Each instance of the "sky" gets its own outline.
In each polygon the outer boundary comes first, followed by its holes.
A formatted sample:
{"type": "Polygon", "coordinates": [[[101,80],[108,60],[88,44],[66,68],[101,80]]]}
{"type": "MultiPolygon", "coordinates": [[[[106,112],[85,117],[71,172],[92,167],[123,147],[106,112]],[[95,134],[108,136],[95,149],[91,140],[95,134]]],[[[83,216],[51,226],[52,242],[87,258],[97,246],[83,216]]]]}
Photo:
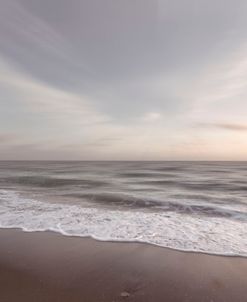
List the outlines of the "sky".
{"type": "Polygon", "coordinates": [[[0,0],[0,160],[247,160],[247,0],[69,0],[0,0]]]}

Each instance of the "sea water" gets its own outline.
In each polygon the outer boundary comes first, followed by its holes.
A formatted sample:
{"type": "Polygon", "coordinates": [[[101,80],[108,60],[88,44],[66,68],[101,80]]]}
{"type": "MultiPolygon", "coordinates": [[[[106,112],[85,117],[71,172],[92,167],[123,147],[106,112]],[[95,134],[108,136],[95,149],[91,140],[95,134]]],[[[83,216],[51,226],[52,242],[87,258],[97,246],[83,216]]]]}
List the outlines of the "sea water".
{"type": "Polygon", "coordinates": [[[90,236],[99,240],[130,241],[144,242],[180,250],[217,254],[247,256],[247,163],[243,162],[0,162],[0,228],[20,228],[26,231],[42,231],[51,230],[70,236],[90,236]]]}

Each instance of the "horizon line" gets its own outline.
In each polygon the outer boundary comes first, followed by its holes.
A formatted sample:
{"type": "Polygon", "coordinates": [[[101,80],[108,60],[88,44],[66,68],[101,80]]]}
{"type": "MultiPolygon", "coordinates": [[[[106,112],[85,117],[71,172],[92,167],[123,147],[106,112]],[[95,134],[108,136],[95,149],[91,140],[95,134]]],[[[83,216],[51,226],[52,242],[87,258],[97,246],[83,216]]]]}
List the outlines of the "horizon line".
{"type": "Polygon", "coordinates": [[[72,159],[60,160],[46,159],[48,160],[40,159],[27,160],[17,159],[0,159],[0,162],[247,162],[247,158],[246,160],[81,160],[77,159],[73,160],[72,159]]]}

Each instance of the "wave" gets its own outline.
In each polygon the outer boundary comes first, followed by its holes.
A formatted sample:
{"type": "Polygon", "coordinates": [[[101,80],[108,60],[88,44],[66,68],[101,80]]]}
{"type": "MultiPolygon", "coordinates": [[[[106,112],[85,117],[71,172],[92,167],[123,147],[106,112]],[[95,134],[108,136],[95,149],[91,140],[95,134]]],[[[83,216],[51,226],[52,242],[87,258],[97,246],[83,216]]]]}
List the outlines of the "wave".
{"type": "Polygon", "coordinates": [[[228,208],[218,207],[208,203],[201,204],[201,205],[185,202],[184,198],[181,202],[169,201],[164,201],[156,199],[146,198],[137,197],[125,194],[107,193],[100,193],[96,194],[84,193],[86,194],[78,193],[73,193],[65,196],[80,198],[86,201],[90,201],[90,204],[94,203],[99,204],[103,204],[107,206],[120,206],[123,208],[151,209],[166,212],[173,212],[191,215],[193,214],[196,215],[212,217],[228,217],[226,218],[242,221],[247,221],[247,212],[240,211],[228,208]]]}
{"type": "Polygon", "coordinates": [[[102,186],[106,184],[106,182],[94,180],[85,179],[63,178],[57,178],[45,176],[23,176],[19,177],[12,177],[1,179],[1,183],[2,182],[9,184],[32,186],[50,188],[54,187],[71,186],[93,187],[102,186]]]}
{"type": "Polygon", "coordinates": [[[130,178],[132,181],[133,177],[134,179],[145,178],[161,178],[165,177],[174,178],[178,176],[174,174],[162,173],[158,172],[160,173],[142,172],[129,172],[127,173],[118,173],[117,176],[121,178],[130,178]]]}
{"type": "Polygon", "coordinates": [[[247,184],[244,182],[242,182],[242,186],[240,183],[234,182],[223,183],[214,181],[215,182],[203,181],[199,182],[193,181],[187,181],[189,182],[178,180],[180,179],[176,179],[172,180],[145,180],[137,182],[135,183],[146,186],[173,187],[180,188],[192,191],[220,191],[222,192],[227,191],[231,192],[236,191],[247,191],[247,184]]]}
{"type": "Polygon", "coordinates": [[[100,240],[121,241],[139,241],[180,250],[209,253],[214,254],[247,256],[247,250],[246,225],[238,221],[230,221],[225,217],[221,217],[213,218],[197,216],[189,216],[174,212],[168,214],[163,212],[155,213],[148,213],[136,211],[118,210],[108,210],[100,208],[91,208],[74,205],[43,202],[22,197],[15,192],[3,190],[0,190],[0,227],[5,228],[21,228],[26,231],[43,231],[50,230],[71,236],[92,237],[100,240]]]}

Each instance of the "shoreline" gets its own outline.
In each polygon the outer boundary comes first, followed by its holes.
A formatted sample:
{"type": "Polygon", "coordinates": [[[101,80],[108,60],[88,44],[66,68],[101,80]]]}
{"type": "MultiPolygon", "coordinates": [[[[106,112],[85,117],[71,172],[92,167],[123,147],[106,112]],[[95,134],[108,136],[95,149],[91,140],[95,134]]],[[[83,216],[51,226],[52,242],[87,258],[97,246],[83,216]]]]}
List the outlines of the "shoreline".
{"type": "Polygon", "coordinates": [[[75,302],[138,301],[159,302],[163,301],[180,302],[186,301],[197,302],[201,301],[216,302],[246,302],[247,290],[247,260],[243,257],[235,257],[212,255],[190,252],[184,252],[143,243],[105,242],[89,238],[66,236],[53,232],[27,232],[17,229],[0,229],[0,301],[9,302],[58,301],[65,302],[70,301],[75,302]]]}
{"type": "Polygon", "coordinates": [[[2,229],[3,230],[7,230],[20,231],[26,233],[53,233],[56,235],[60,235],[66,237],[77,238],[93,240],[104,243],[116,243],[133,244],[137,244],[150,245],[151,247],[155,247],[170,250],[175,252],[179,252],[193,254],[200,254],[208,256],[230,257],[231,258],[243,258],[247,260],[247,255],[232,254],[228,254],[212,253],[204,251],[197,250],[197,251],[193,250],[189,250],[170,247],[168,246],[164,246],[157,244],[149,242],[141,241],[135,240],[137,241],[125,240],[110,239],[106,240],[102,239],[91,236],[85,236],[73,234],[73,235],[69,234],[65,234],[65,233],[54,230],[31,230],[33,231],[26,230],[20,227],[1,227],[0,225],[0,233],[2,229]]]}

